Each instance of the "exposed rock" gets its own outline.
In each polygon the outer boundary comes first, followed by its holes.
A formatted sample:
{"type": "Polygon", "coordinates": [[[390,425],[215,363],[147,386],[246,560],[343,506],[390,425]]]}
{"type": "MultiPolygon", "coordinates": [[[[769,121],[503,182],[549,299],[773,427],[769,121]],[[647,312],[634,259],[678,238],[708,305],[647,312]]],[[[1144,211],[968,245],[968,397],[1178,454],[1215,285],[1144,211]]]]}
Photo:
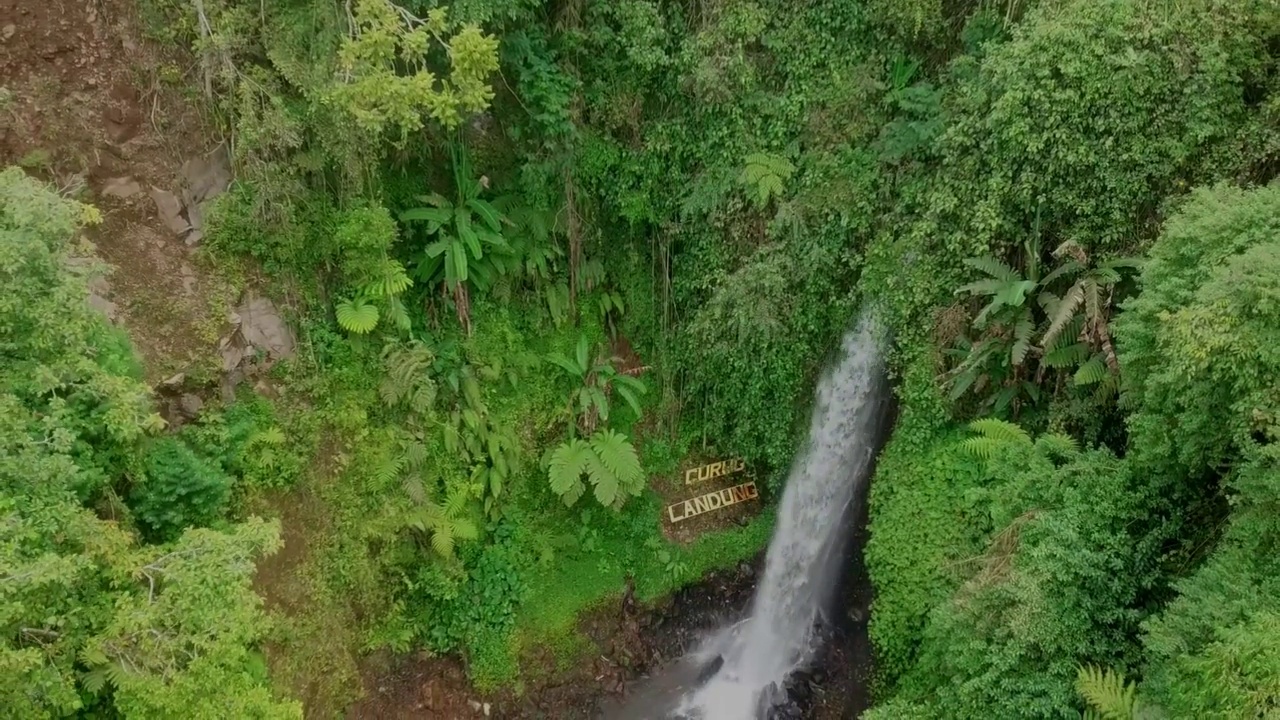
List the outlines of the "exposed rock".
{"type": "Polygon", "coordinates": [[[252,347],[266,351],[274,359],[283,359],[293,356],[296,344],[296,340],[292,330],[283,319],[274,304],[267,298],[251,294],[237,310],[240,321],[240,332],[245,341],[252,347]]]}
{"type": "Polygon", "coordinates": [[[142,192],[142,188],[139,182],[133,178],[129,177],[117,177],[107,179],[103,185],[102,194],[109,197],[113,197],[122,199],[136,196],[142,192]]]}
{"type": "Polygon", "coordinates": [[[160,382],[158,386],[165,388],[176,388],[180,386],[185,382],[186,376],[184,372],[179,372],[160,382]]]}
{"type": "Polygon", "coordinates": [[[167,227],[176,235],[181,237],[191,229],[189,222],[182,216],[183,206],[177,197],[171,192],[153,186],[149,193],[156,205],[158,214],[167,227]]]}
{"type": "MultiPolygon", "coordinates": [[[[186,185],[185,193],[190,200],[190,205],[197,205],[215,197],[227,189],[231,181],[230,158],[226,144],[221,144],[205,156],[188,159],[182,166],[181,173],[186,185]]],[[[197,228],[200,225],[193,218],[192,225],[197,228]]]]}
{"type": "Polygon", "coordinates": [[[178,409],[186,420],[194,420],[199,414],[203,408],[203,400],[197,395],[190,393],[183,393],[178,400],[178,409]]]}
{"type": "Polygon", "coordinates": [[[269,299],[251,293],[234,312],[230,313],[228,319],[235,327],[232,332],[220,339],[217,352],[221,355],[224,372],[230,372],[238,368],[247,359],[262,355],[269,363],[293,356],[297,344],[294,334],[275,306],[269,299]]]}
{"type": "Polygon", "coordinates": [[[222,359],[223,369],[224,372],[230,372],[238,368],[240,364],[246,356],[246,349],[243,345],[233,341],[233,337],[229,336],[222,338],[219,342],[218,351],[222,359]]]}
{"type": "Polygon", "coordinates": [[[115,303],[96,293],[90,292],[88,298],[89,306],[100,312],[112,322],[116,321],[118,314],[118,307],[115,303]]]}
{"type": "Polygon", "coordinates": [[[717,655],[715,659],[705,665],[699,672],[696,683],[699,686],[703,685],[711,679],[720,670],[724,663],[724,659],[723,655],[717,655]]]}

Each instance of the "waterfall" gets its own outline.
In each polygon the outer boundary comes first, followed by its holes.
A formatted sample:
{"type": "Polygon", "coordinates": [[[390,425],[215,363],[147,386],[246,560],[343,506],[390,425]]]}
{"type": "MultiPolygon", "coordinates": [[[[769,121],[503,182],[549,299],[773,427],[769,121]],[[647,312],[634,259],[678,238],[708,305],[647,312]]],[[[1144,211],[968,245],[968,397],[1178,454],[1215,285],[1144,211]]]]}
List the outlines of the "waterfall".
{"type": "Polygon", "coordinates": [[[804,666],[815,650],[814,628],[831,605],[846,557],[847,541],[852,531],[849,520],[874,462],[887,413],[889,390],[884,371],[879,328],[865,312],[855,328],[843,335],[839,358],[825,370],[818,385],[806,446],[793,463],[781,502],[775,532],[768,549],[765,568],[747,619],[715,634],[699,654],[706,660],[721,658],[719,670],[704,684],[683,699],[677,714],[702,720],[752,720],[790,673],[804,666]]]}

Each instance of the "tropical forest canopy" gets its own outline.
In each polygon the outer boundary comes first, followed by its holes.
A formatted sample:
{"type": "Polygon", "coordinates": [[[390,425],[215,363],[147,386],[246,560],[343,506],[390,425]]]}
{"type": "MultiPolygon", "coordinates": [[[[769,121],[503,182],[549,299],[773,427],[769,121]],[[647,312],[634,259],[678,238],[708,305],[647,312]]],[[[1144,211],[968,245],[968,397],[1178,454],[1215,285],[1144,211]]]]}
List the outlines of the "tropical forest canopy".
{"type": "Polygon", "coordinates": [[[459,655],[478,688],[521,687],[533,647],[571,664],[584,652],[575,619],[634,580],[637,597],[650,601],[764,548],[773,513],[679,544],[665,538],[652,477],[675,474],[689,454],[743,457],[775,504],[824,358],[864,304],[888,327],[899,420],[873,480],[867,565],[877,591],[869,627],[877,658],[870,718],[1268,718],[1280,708],[1280,194],[1280,5],[1272,0],[798,0],[457,0],[447,7],[428,0],[141,0],[155,39],[192,57],[187,83],[232,147],[236,182],[214,204],[203,249],[217,266],[290,300],[301,349],[270,372],[286,393],[213,402],[194,423],[166,428],[127,335],[85,304],[86,267],[67,261],[96,210],[13,167],[0,174],[0,702],[9,717],[300,718],[296,679],[324,676],[333,713],[359,694],[359,678],[342,657],[382,649],[459,655]],[[312,572],[315,626],[270,624],[252,582],[255,563],[282,542],[261,501],[314,478],[325,521],[312,572]],[[307,641],[342,629],[348,646],[321,654],[307,641]],[[287,649],[266,663],[266,643],[287,649]]]}

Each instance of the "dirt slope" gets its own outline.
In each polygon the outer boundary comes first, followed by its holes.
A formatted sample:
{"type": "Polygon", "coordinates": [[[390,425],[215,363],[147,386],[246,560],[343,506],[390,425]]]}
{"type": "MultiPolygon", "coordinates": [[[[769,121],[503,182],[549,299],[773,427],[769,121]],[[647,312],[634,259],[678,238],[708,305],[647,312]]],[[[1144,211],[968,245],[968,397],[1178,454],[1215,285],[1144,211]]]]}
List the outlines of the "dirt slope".
{"type": "Polygon", "coordinates": [[[201,122],[195,105],[177,89],[183,82],[185,67],[144,41],[135,20],[136,4],[130,0],[0,0],[0,165],[17,164],[101,209],[105,222],[87,233],[99,257],[114,268],[94,289],[99,305],[127,328],[141,352],[149,379],[155,382],[181,370],[199,375],[214,372],[213,350],[236,292],[229,283],[202,267],[197,252],[172,231],[159,214],[152,188],[177,193],[183,161],[201,158],[220,143],[201,122]]]}

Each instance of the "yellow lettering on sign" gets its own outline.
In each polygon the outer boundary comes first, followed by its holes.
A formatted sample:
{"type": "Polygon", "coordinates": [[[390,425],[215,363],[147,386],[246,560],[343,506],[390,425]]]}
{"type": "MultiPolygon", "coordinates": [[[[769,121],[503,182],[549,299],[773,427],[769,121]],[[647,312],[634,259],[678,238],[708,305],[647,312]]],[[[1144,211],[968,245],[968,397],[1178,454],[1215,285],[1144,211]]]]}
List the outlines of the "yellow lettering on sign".
{"type": "Polygon", "coordinates": [[[707,512],[731,506],[758,497],[758,492],[755,482],[753,481],[710,493],[668,506],[668,515],[673,524],[707,512]],[[679,509],[681,514],[676,515],[679,509]]]}
{"type": "Polygon", "coordinates": [[[684,474],[685,484],[689,485],[731,475],[745,470],[745,461],[738,458],[687,469],[684,474]]]}

